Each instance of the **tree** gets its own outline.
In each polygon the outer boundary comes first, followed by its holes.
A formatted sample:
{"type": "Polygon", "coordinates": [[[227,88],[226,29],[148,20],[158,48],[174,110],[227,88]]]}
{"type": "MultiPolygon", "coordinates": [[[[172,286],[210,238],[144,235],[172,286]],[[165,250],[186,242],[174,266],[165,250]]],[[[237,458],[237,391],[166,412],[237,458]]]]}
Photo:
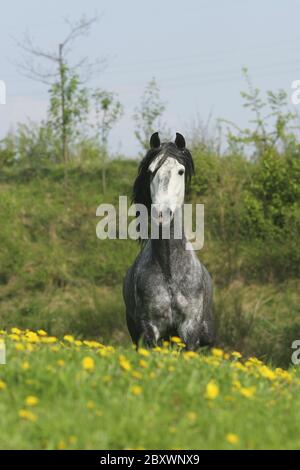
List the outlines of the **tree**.
{"type": "Polygon", "coordinates": [[[148,83],[142,96],[140,106],[136,108],[133,118],[136,124],[135,135],[143,150],[147,150],[149,145],[149,140],[152,134],[160,128],[163,131],[165,127],[161,122],[161,118],[166,108],[165,103],[161,101],[160,94],[155,78],[151,78],[153,79],[148,83]]]}
{"type": "Polygon", "coordinates": [[[117,99],[114,93],[98,89],[96,89],[92,94],[95,110],[95,116],[96,138],[100,145],[102,160],[102,186],[103,194],[106,190],[106,170],[108,158],[108,141],[109,135],[113,126],[123,115],[123,106],[117,99]]]}
{"type": "Polygon", "coordinates": [[[69,59],[69,55],[76,40],[80,37],[86,36],[90,31],[91,27],[97,20],[96,16],[89,18],[83,17],[78,21],[73,23],[68,20],[65,20],[70,30],[63,40],[58,45],[57,51],[46,51],[34,43],[29,35],[25,35],[22,42],[17,43],[24,53],[23,62],[16,62],[21,73],[28,78],[42,82],[50,86],[50,99],[49,118],[59,136],[61,143],[61,152],[62,160],[66,165],[69,159],[69,145],[70,139],[75,132],[76,124],[82,121],[87,114],[88,108],[88,96],[86,88],[82,85],[92,73],[99,61],[92,64],[88,62],[87,57],[82,58],[76,63],[71,65],[69,59]],[[47,67],[44,66],[46,61],[47,67]]]}

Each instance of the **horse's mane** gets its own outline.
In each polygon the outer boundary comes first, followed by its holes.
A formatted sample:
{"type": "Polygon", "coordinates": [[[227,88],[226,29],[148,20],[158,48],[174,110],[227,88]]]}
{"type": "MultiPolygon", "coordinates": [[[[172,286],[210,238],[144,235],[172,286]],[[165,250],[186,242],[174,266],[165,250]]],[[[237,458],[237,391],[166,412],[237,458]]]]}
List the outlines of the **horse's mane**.
{"type": "Polygon", "coordinates": [[[149,212],[151,208],[151,202],[150,185],[151,179],[155,173],[151,173],[149,170],[150,165],[159,153],[164,152],[164,156],[161,160],[155,172],[159,169],[168,157],[174,158],[185,167],[185,181],[186,187],[190,182],[191,178],[194,173],[194,165],[191,153],[187,148],[179,149],[175,143],[170,142],[168,143],[163,143],[159,148],[151,149],[148,151],[140,163],[137,176],[134,183],[133,188],[132,202],[136,204],[144,204],[149,212]]]}

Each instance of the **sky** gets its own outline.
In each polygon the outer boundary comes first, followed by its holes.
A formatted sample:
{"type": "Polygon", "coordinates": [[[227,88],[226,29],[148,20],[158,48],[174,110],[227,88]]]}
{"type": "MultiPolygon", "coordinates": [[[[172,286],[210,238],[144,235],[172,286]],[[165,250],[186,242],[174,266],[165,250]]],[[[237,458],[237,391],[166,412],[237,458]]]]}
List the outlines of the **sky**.
{"type": "Polygon", "coordinates": [[[90,85],[117,93],[125,111],[123,118],[110,135],[110,147],[112,152],[133,156],[137,155],[139,148],[134,133],[133,113],[149,80],[154,76],[159,86],[162,100],[166,103],[165,122],[172,132],[188,132],[195,120],[205,121],[221,118],[232,120],[241,127],[246,126],[251,117],[248,110],[244,108],[240,91],[246,88],[241,72],[243,66],[247,67],[255,85],[263,91],[283,89],[291,96],[291,82],[300,78],[300,0],[162,0],[52,0],[48,2],[33,0],[11,0],[1,4],[0,33],[0,79],[5,82],[7,91],[6,104],[0,106],[0,139],[19,122],[29,120],[38,121],[45,118],[48,104],[47,86],[23,77],[13,63],[21,59],[22,53],[16,45],[15,40],[22,40],[23,33],[28,32],[38,45],[48,50],[55,50],[67,31],[63,17],[76,22],[82,15],[93,16],[96,12],[101,19],[92,27],[90,35],[76,42],[72,56],[74,60],[86,55],[90,60],[106,58],[106,68],[92,78],[90,85]]]}

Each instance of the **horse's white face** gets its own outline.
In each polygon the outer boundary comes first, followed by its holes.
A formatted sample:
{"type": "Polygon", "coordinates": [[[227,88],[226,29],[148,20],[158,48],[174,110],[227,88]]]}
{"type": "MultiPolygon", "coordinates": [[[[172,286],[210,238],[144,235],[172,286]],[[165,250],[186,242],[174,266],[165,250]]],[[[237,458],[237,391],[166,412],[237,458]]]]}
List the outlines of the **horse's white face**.
{"type": "MultiPolygon", "coordinates": [[[[184,202],[185,188],[185,167],[174,158],[168,157],[158,170],[156,172],[150,184],[150,188],[152,203],[158,211],[160,211],[164,214],[168,214],[172,220],[176,209],[181,208],[184,202]]],[[[153,174],[164,155],[162,153],[156,157],[149,167],[149,169],[153,174]]],[[[158,220],[162,222],[161,215],[158,220]]]]}

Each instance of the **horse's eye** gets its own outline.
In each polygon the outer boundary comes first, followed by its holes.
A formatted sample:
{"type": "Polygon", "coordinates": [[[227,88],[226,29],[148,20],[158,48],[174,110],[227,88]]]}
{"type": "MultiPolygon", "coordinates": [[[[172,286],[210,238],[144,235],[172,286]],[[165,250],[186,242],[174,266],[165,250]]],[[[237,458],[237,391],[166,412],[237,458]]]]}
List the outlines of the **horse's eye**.
{"type": "Polygon", "coordinates": [[[178,171],[179,176],[180,175],[183,175],[184,174],[184,170],[182,169],[178,171]]]}

